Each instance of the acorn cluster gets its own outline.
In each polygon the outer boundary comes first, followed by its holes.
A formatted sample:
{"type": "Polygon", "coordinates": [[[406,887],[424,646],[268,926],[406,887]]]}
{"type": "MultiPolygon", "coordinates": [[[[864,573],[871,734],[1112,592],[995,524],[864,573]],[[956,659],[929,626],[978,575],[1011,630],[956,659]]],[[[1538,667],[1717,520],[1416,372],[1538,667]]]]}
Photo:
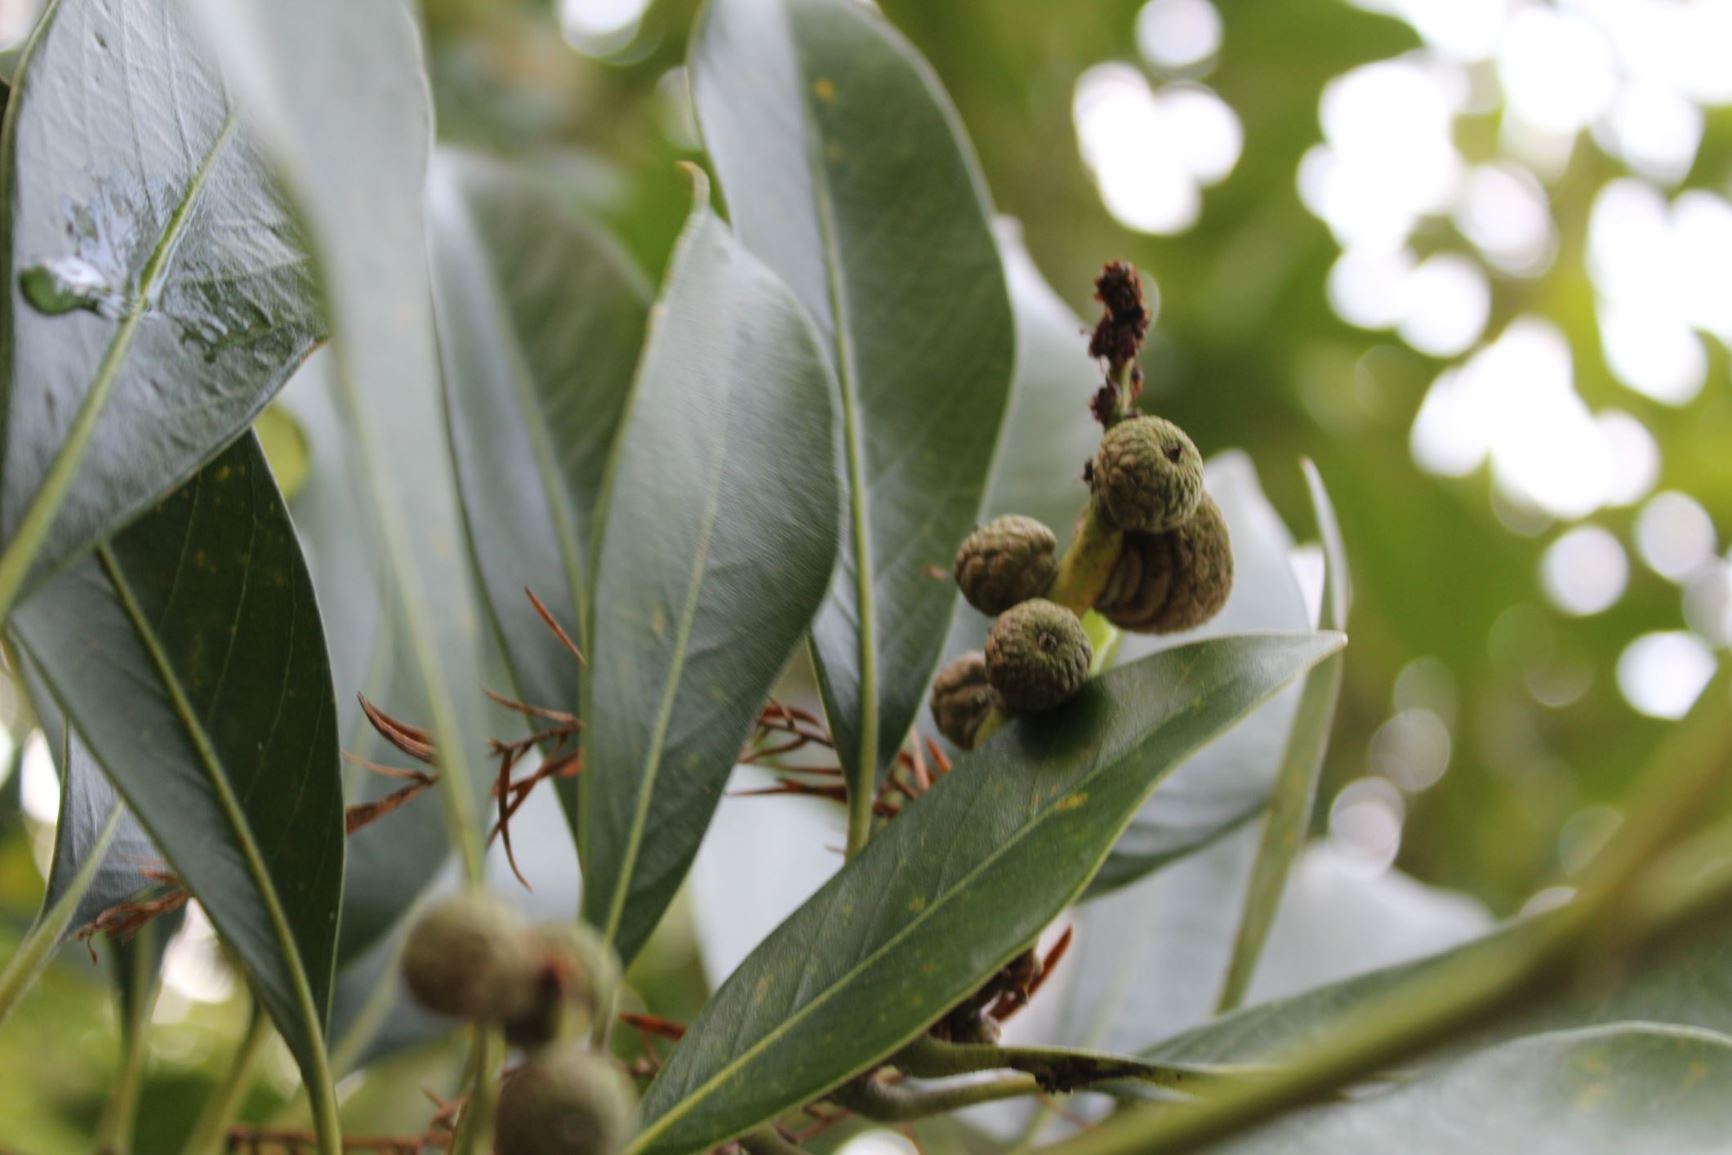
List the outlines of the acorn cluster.
{"type": "Polygon", "coordinates": [[[996,618],[983,650],[964,654],[941,669],[929,702],[941,733],[961,747],[973,747],[991,715],[1050,711],[1075,697],[1087,678],[1094,654],[1080,617],[1092,609],[1122,631],[1161,635],[1193,629],[1219,613],[1232,588],[1233,560],[1227,524],[1205,489],[1201,454],[1186,432],[1169,420],[1131,410],[1141,384],[1134,357],[1149,322],[1134,269],[1114,263],[1096,284],[1106,310],[1090,349],[1107,361],[1107,383],[1090,404],[1106,431],[1084,473],[1091,495],[1068,551],[1060,558],[1054,531],[1033,518],[1007,514],[977,528],[961,545],[953,569],[962,594],[977,610],[996,618]]]}
{"type": "Polygon", "coordinates": [[[495,1148],[499,1155],[612,1155],[626,1143],[636,1096],[628,1079],[606,1056],[587,1050],[583,1042],[593,1023],[610,1014],[619,967],[612,951],[585,926],[532,926],[510,907],[482,894],[466,894],[441,901],[424,913],[409,933],[401,962],[405,984],[415,999],[430,1011],[474,1022],[500,1025],[508,1042],[526,1053],[525,1061],[509,1075],[500,1092],[495,1121],[495,1148]]]}

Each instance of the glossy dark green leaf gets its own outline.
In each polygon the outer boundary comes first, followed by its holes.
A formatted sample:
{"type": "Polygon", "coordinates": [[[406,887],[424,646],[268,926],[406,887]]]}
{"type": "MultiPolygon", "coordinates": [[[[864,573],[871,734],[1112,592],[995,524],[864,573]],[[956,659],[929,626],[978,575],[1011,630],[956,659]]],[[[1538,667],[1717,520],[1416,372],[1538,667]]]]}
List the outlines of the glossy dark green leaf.
{"type": "Polygon", "coordinates": [[[595,506],[644,335],[652,288],[611,239],[585,219],[559,184],[530,170],[459,153],[446,153],[432,167],[428,200],[433,276],[453,456],[476,568],[519,695],[526,702],[574,713],[579,709],[579,667],[533,611],[524,591],[534,591],[582,648],[587,645],[591,547],[596,535],[595,506]]]}
{"type": "MultiPolygon", "coordinates": [[[[382,740],[359,709],[358,694],[363,693],[394,715],[411,721],[427,717],[426,700],[404,641],[404,631],[367,507],[356,499],[365,482],[339,407],[332,354],[321,349],[284,389],[278,402],[305,433],[309,465],[305,484],[289,504],[320,603],[330,653],[342,749],[356,759],[403,766],[409,761],[382,740]]],[[[450,852],[438,800],[428,792],[349,836],[339,948],[339,968],[344,968],[388,932],[430,882],[450,852]]],[[[404,786],[403,781],[374,773],[352,760],[343,769],[345,802],[352,804],[376,800],[404,786]]]]}
{"type": "Polygon", "coordinates": [[[1406,1155],[1453,1155],[1474,1151],[1519,1151],[1529,1155],[1625,1155],[1630,1152],[1664,1152],[1668,1155],[1713,1155],[1726,1149],[1726,1136],[1732,1125],[1732,1099],[1724,1091],[1732,1072],[1732,1037],[1707,1031],[1636,1024],[1548,1034],[1512,1042],[1455,1061],[1410,1083],[1355,1101],[1310,1109],[1280,1119],[1237,1140],[1209,1147],[1222,1155],[1379,1155],[1396,1150],[1406,1155]]]}
{"type": "MultiPolygon", "coordinates": [[[[1334,655],[1307,674],[1262,828],[1261,839],[1246,891],[1244,906],[1219,1002],[1220,1009],[1229,1010],[1243,1002],[1286,887],[1288,875],[1306,839],[1341,686],[1345,655],[1334,655]]],[[[1344,630],[1350,605],[1351,584],[1339,525],[1320,475],[1311,461],[1302,463],[1322,546],[1325,570],[1318,627],[1329,630],[1344,630]]]]}
{"type": "Polygon", "coordinates": [[[319,612],[294,532],[255,440],[248,435],[138,522],[23,604],[13,616],[17,635],[51,692],[140,822],[249,971],[255,990],[306,1072],[322,1067],[322,1031],[330,997],[344,852],[335,708],[319,612]]]}
{"type": "Polygon", "coordinates": [[[356,486],[404,627],[404,641],[428,706],[424,718],[439,750],[448,835],[461,828],[466,874],[481,877],[476,765],[485,750],[482,687],[484,627],[476,606],[455,491],[444,429],[427,260],[423,200],[431,137],[431,114],[417,30],[408,7],[390,0],[298,0],[293,5],[256,0],[191,0],[235,85],[303,221],[330,312],[340,405],[361,484],[356,486]]]}
{"type": "Polygon", "coordinates": [[[644,1125],[632,1150],[657,1155],[710,1147],[822,1093],[898,1049],[1024,947],[1081,892],[1132,815],[1171,769],[1342,643],[1339,634],[1224,637],[1173,649],[1099,678],[1061,712],[1015,722],[980,749],[970,753],[774,932],[725,983],[695,1022],[643,1101],[644,1125]]]}
{"type": "Polygon", "coordinates": [[[592,680],[585,715],[585,769],[580,781],[585,918],[607,934],[628,962],[647,938],[686,874],[757,712],[823,599],[836,560],[840,499],[834,467],[834,388],[814,329],[784,285],[734,238],[708,208],[708,184],[694,172],[698,201],[669,268],[610,469],[596,569],[592,680]]]}
{"type": "Polygon", "coordinates": [[[7,387],[3,465],[0,469],[0,538],[10,545],[23,535],[39,576],[87,550],[183,481],[242,431],[311,348],[320,332],[310,268],[286,209],[208,54],[201,50],[179,3],[57,0],[27,52],[5,125],[3,178],[10,197],[8,281],[0,323],[7,387]],[[57,517],[25,529],[22,521],[45,486],[65,483],[57,517]],[[62,450],[73,472],[48,481],[62,450]]]}
{"type": "Polygon", "coordinates": [[[956,548],[975,524],[984,498],[1013,368],[1014,332],[1002,265],[992,234],[984,187],[954,112],[924,60],[873,11],[853,0],[711,0],[695,36],[691,62],[694,97],[704,137],[740,238],[786,281],[817,321],[841,386],[848,511],[840,566],[813,633],[826,707],[844,765],[868,776],[895,754],[914,721],[942,648],[956,594],[954,583],[932,577],[931,566],[947,573],[956,548]]]}

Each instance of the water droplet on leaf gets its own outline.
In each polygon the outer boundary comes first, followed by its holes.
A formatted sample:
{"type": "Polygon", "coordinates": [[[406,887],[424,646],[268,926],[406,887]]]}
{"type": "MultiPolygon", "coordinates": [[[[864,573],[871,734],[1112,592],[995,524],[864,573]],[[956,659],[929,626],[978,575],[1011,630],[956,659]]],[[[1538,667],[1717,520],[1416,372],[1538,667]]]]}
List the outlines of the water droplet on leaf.
{"type": "Polygon", "coordinates": [[[37,310],[51,316],[64,314],[80,309],[99,311],[106,300],[114,294],[114,287],[100,271],[81,257],[69,256],[32,265],[20,273],[20,287],[27,301],[37,310]]]}

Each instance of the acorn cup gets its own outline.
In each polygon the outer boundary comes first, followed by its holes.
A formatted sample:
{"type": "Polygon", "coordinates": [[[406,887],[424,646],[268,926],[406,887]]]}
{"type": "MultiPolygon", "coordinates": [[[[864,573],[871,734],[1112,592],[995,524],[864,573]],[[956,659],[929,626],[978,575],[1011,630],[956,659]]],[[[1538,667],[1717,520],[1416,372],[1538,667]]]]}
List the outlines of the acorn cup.
{"type": "Polygon", "coordinates": [[[994,706],[996,699],[987,677],[985,655],[980,651],[971,651],[954,659],[942,668],[934,682],[929,701],[936,724],[942,735],[961,749],[972,748],[981,725],[994,706]]]}
{"type": "Polygon", "coordinates": [[[1143,634],[1165,634],[1197,628],[1215,616],[1229,598],[1235,571],[1228,528],[1216,503],[1204,493],[1194,516],[1181,526],[1162,533],[1128,533],[1104,592],[1097,598],[1094,609],[1119,629],[1143,634]]]}
{"type": "Polygon", "coordinates": [[[402,973],[409,992],[430,1011],[470,1021],[505,1021],[528,1012],[537,999],[544,951],[536,932],[515,910],[482,894],[467,893],[442,900],[421,915],[408,936],[402,959],[402,973]]]}
{"type": "Polygon", "coordinates": [[[576,1041],[565,1041],[535,1054],[507,1078],[499,1094],[494,1130],[497,1155],[611,1155],[623,1146],[629,1134],[636,1095],[625,1075],[609,1060],[586,1050],[576,1041]]]}
{"type": "Polygon", "coordinates": [[[1088,637],[1076,615],[1054,602],[1036,598],[1022,603],[1000,615],[989,634],[983,658],[989,683],[1011,712],[1035,713],[1053,709],[1074,697],[1086,681],[1093,655],[1088,637]]]}
{"type": "Polygon", "coordinates": [[[1051,586],[1058,570],[1055,535],[1050,528],[1033,518],[1013,514],[1001,516],[976,529],[959,547],[954,568],[956,579],[965,599],[984,614],[997,615],[1028,599],[1043,596],[1051,586]]]}
{"type": "Polygon", "coordinates": [[[1103,512],[1122,530],[1151,533],[1165,532],[1187,522],[1195,513],[1203,494],[1202,458],[1193,442],[1177,425],[1162,418],[1144,415],[1122,420],[1104,434],[1088,472],[1090,488],[1103,512]]]}

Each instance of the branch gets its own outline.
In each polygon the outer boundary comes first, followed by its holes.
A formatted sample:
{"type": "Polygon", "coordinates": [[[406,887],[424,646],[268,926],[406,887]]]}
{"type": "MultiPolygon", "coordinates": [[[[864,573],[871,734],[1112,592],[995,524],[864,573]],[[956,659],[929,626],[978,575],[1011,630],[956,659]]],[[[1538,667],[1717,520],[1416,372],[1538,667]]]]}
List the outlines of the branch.
{"type": "Polygon", "coordinates": [[[828,1096],[832,1102],[866,1118],[881,1122],[903,1122],[951,1112],[969,1106],[1038,1094],[1044,1089],[1032,1075],[1019,1074],[988,1082],[978,1082],[928,1089],[918,1089],[890,1083],[871,1077],[847,1085],[828,1096]]]}

